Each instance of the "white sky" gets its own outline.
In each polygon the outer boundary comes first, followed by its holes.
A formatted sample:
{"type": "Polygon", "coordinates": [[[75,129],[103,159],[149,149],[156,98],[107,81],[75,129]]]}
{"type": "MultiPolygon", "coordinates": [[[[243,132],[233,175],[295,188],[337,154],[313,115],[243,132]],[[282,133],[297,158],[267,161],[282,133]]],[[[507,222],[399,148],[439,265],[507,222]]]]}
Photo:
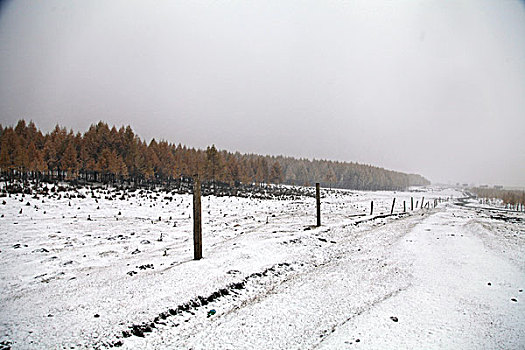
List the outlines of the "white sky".
{"type": "Polygon", "coordinates": [[[420,173],[435,182],[462,182],[525,186],[525,3],[511,0],[435,1],[175,1],[19,1],[4,2],[0,9],[0,124],[13,126],[20,117],[33,121],[46,132],[57,123],[81,132],[100,120],[119,125],[130,124],[141,137],[161,139],[202,148],[213,143],[219,148],[235,151],[362,162],[401,171],[420,173]]]}

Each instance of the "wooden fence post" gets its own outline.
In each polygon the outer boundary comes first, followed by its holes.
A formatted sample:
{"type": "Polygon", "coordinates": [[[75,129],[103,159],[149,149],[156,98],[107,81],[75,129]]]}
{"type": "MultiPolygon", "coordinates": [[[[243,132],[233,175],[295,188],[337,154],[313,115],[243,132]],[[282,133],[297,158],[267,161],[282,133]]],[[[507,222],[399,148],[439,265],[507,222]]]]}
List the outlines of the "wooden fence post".
{"type": "Polygon", "coordinates": [[[194,225],[194,260],[198,260],[202,258],[202,234],[201,211],[201,185],[198,173],[194,178],[193,203],[194,225]]]}
{"type": "Polygon", "coordinates": [[[406,210],[406,201],[403,201],[403,211],[405,214],[406,210]]]}
{"type": "Polygon", "coordinates": [[[411,210],[412,212],[414,208],[414,204],[413,197],[411,197],[411,210]]]}
{"type": "Polygon", "coordinates": [[[371,201],[371,204],[370,215],[373,215],[373,201],[371,201]]]}
{"type": "Polygon", "coordinates": [[[320,189],[320,183],[316,183],[316,199],[317,217],[317,227],[321,226],[321,208],[320,189]]]}
{"type": "Polygon", "coordinates": [[[425,208],[424,207],[424,197],[422,197],[421,204],[421,209],[425,208]]]}
{"type": "Polygon", "coordinates": [[[391,209],[391,216],[393,213],[396,199],[394,198],[393,197],[393,201],[391,209]]]}

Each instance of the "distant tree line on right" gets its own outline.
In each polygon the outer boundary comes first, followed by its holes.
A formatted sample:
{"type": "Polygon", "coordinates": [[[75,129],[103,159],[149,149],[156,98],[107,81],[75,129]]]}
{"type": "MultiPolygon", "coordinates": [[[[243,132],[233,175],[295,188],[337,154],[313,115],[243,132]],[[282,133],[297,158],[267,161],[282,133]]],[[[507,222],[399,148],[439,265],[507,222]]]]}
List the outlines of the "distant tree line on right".
{"type": "Polygon", "coordinates": [[[525,206],[525,191],[500,189],[481,187],[470,188],[470,191],[476,194],[480,198],[494,199],[498,199],[502,200],[505,205],[515,206],[520,205],[525,206]]]}
{"type": "Polygon", "coordinates": [[[308,186],[320,181],[322,186],[361,190],[402,190],[412,186],[429,185],[429,181],[420,175],[403,173],[363,164],[323,160],[298,159],[291,157],[233,153],[210,146],[205,150],[191,148],[178,144],[152,139],[148,144],[134,133],[130,126],[117,128],[109,126],[102,121],[93,125],[84,133],[70,131],[58,125],[50,132],[44,134],[31,121],[28,125],[24,120],[20,120],[15,127],[0,125],[0,170],[4,179],[13,179],[45,181],[62,181],[79,180],[88,182],[121,183],[126,182],[133,185],[170,183],[174,180],[199,174],[204,181],[212,180],[232,184],[239,183],[269,183],[308,186]]]}
{"type": "Polygon", "coordinates": [[[404,190],[411,186],[423,186],[431,184],[428,180],[421,176],[416,174],[408,174],[400,172],[383,169],[375,166],[350,162],[340,162],[336,161],[300,159],[280,156],[276,157],[264,156],[268,162],[277,161],[283,170],[283,183],[294,185],[304,185],[309,186],[318,182],[324,187],[331,187],[347,189],[366,190],[404,190]]]}

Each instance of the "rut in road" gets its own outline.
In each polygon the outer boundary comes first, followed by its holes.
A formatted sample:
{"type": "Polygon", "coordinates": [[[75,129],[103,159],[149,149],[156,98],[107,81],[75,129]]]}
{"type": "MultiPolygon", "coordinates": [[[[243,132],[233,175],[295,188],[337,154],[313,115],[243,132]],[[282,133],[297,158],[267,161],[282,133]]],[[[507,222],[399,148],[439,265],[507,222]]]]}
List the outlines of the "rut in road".
{"type": "MultiPolygon", "coordinates": [[[[176,326],[161,326],[143,341],[134,339],[133,345],[154,348],[170,345],[180,347],[202,348],[247,347],[267,347],[265,334],[272,334],[277,341],[272,344],[278,348],[314,347],[327,335],[350,319],[407,288],[410,284],[410,263],[396,260],[394,254],[396,243],[417,224],[426,219],[430,213],[419,214],[375,224],[381,226],[368,229],[333,227],[329,230],[330,238],[337,240],[337,244],[331,244],[311,250],[310,256],[303,256],[303,260],[290,262],[290,272],[273,275],[266,279],[255,279],[237,294],[224,297],[199,310],[176,326]],[[218,309],[217,315],[210,318],[205,317],[208,308],[218,309]]],[[[317,237],[311,236],[311,242],[317,241],[317,237]]]]}

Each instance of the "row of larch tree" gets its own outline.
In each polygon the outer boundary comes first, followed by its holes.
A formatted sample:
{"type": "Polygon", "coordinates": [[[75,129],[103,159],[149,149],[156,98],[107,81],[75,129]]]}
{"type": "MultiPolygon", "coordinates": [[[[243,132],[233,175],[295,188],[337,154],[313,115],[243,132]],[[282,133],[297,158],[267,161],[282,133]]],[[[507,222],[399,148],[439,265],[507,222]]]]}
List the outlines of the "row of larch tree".
{"type": "Polygon", "coordinates": [[[372,190],[398,190],[413,186],[429,184],[428,180],[419,175],[396,172],[373,166],[354,163],[301,159],[279,156],[264,156],[252,154],[243,154],[217,150],[215,146],[211,146],[204,150],[189,148],[183,145],[152,139],[149,144],[136,135],[130,126],[110,127],[102,121],[93,125],[84,133],[70,131],[57,125],[52,131],[44,134],[31,122],[20,120],[15,127],[0,127],[0,170],[4,179],[16,178],[52,181],[59,180],[82,180],[90,182],[128,182],[136,184],[147,183],[168,183],[183,176],[189,177],[198,174],[205,180],[212,180],[229,183],[280,183],[298,185],[310,185],[318,181],[324,186],[353,189],[372,190]]]}

